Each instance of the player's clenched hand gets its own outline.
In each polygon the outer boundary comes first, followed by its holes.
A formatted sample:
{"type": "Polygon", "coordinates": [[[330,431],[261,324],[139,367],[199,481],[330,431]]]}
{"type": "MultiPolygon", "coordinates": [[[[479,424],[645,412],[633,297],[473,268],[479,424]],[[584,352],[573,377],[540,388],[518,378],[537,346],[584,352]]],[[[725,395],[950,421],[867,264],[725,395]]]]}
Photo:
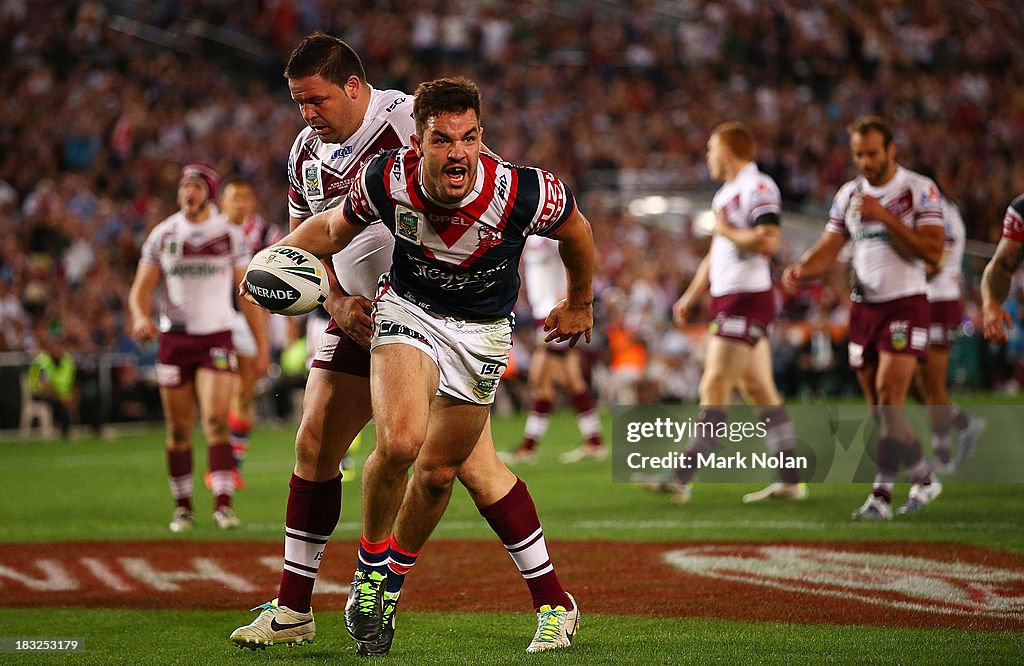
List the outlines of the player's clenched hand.
{"type": "Polygon", "coordinates": [[[369,349],[372,330],[372,322],[370,316],[372,309],[372,302],[364,297],[358,295],[354,296],[340,296],[328,299],[324,306],[341,329],[363,348],[369,349]]]}
{"type": "Polygon", "coordinates": [[[132,324],[132,337],[137,340],[142,341],[146,341],[155,338],[158,334],[158,328],[154,320],[149,317],[135,319],[132,324]]]}
{"type": "Polygon", "coordinates": [[[883,221],[891,216],[880,200],[875,197],[865,194],[861,196],[861,216],[864,221],[883,221]]]}
{"type": "Polygon", "coordinates": [[[545,338],[545,342],[563,342],[568,340],[570,347],[574,347],[581,336],[585,336],[586,342],[590,342],[592,338],[593,320],[593,307],[591,303],[580,305],[570,305],[567,300],[563,299],[554,307],[544,321],[544,330],[549,332],[545,338]]]}
{"type": "Polygon", "coordinates": [[[782,283],[785,290],[790,293],[796,293],[800,287],[802,279],[802,266],[799,262],[785,268],[782,275],[782,283]]]}
{"type": "Polygon", "coordinates": [[[736,228],[726,219],[724,210],[720,210],[716,213],[715,220],[715,224],[713,230],[713,234],[728,237],[730,231],[736,228]]]}
{"type": "Polygon", "coordinates": [[[985,338],[994,343],[999,344],[1005,344],[1008,340],[1007,329],[1013,329],[1012,319],[1008,312],[1000,307],[997,303],[983,309],[983,333],[985,338]]]}
{"type": "Polygon", "coordinates": [[[672,310],[673,316],[673,320],[676,326],[681,328],[686,325],[690,310],[692,309],[692,304],[688,296],[684,293],[674,304],[672,310]]]}

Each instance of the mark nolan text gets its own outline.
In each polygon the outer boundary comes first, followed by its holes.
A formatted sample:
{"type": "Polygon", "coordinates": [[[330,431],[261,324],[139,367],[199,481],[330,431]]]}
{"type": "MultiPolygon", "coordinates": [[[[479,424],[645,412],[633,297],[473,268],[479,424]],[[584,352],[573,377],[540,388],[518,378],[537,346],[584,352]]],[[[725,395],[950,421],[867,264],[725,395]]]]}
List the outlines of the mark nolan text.
{"type": "Polygon", "coordinates": [[[791,469],[808,469],[808,461],[806,456],[786,456],[764,452],[746,454],[738,452],[726,455],[712,452],[708,454],[689,454],[674,452],[660,456],[646,456],[635,451],[627,456],[627,465],[632,469],[791,469]]]}

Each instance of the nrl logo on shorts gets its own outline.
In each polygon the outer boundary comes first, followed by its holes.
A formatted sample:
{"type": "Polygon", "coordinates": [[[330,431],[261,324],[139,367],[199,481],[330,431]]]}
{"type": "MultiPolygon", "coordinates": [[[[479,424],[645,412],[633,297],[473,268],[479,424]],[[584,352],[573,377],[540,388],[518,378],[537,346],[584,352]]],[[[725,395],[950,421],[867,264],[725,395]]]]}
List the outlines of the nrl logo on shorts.
{"type": "Polygon", "coordinates": [[[496,378],[485,378],[477,381],[477,382],[473,389],[474,395],[479,399],[483,400],[487,398],[495,391],[498,381],[496,378]]]}
{"type": "Polygon", "coordinates": [[[397,216],[396,229],[396,235],[412,242],[419,242],[419,222],[418,218],[414,213],[402,212],[397,216]]]}
{"type": "Polygon", "coordinates": [[[890,324],[891,345],[895,351],[900,351],[907,347],[908,341],[908,324],[904,321],[895,321],[890,324]]]}
{"type": "Polygon", "coordinates": [[[210,348],[210,355],[214,369],[219,370],[225,370],[234,369],[232,354],[227,349],[220,347],[210,348]]]}

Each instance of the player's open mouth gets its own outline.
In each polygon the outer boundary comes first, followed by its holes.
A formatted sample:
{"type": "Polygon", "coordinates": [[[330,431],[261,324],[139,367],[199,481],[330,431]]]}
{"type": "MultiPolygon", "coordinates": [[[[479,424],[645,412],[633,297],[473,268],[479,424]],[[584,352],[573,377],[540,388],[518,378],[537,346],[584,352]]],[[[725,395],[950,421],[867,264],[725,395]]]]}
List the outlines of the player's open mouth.
{"type": "Polygon", "coordinates": [[[467,168],[460,166],[453,166],[445,169],[444,173],[452,186],[455,187],[461,186],[465,181],[467,172],[467,168]]]}

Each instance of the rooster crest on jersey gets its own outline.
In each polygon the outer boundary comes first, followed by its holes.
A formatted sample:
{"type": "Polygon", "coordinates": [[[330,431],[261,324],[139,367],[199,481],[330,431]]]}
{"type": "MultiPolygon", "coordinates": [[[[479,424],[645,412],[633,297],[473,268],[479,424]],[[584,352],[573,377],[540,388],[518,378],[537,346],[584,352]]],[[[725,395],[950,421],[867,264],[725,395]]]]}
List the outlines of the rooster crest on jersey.
{"type": "Polygon", "coordinates": [[[274,246],[263,250],[256,254],[250,263],[245,276],[246,288],[259,305],[271,312],[287,315],[300,315],[311,311],[326,300],[328,283],[322,264],[315,256],[300,248],[285,246],[274,246]]]}

